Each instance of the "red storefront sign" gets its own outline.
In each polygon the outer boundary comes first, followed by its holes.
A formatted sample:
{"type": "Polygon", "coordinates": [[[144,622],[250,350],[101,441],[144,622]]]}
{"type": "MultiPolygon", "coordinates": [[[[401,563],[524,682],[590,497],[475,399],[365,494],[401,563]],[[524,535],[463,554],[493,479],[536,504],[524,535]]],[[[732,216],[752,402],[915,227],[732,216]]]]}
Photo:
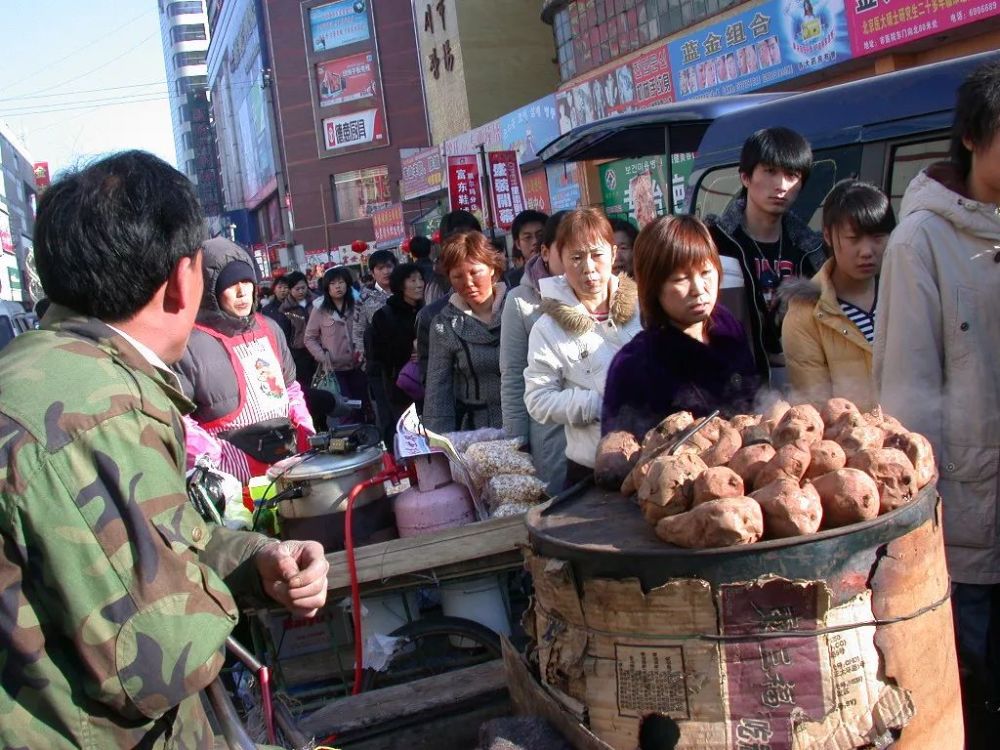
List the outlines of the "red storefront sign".
{"type": "Polygon", "coordinates": [[[376,243],[389,243],[403,239],[405,235],[405,228],[401,203],[395,203],[388,207],[372,212],[371,216],[373,223],[376,243]]]}
{"type": "Polygon", "coordinates": [[[516,151],[496,151],[487,153],[487,160],[491,185],[494,224],[505,231],[510,229],[517,214],[525,209],[524,197],[517,155],[516,151]]]}
{"type": "Polygon", "coordinates": [[[551,212],[548,184],[545,168],[522,174],[522,183],[526,208],[543,212],[547,214],[551,212]]]}
{"type": "Polygon", "coordinates": [[[665,44],[658,49],[638,57],[631,62],[631,67],[635,90],[635,109],[642,109],[674,101],[670,64],[667,45],[665,44]]]}
{"type": "Polygon", "coordinates": [[[317,64],[316,72],[320,106],[324,107],[376,96],[376,73],[373,63],[373,52],[369,51],[317,64]]]}
{"type": "Polygon", "coordinates": [[[482,217],[483,204],[480,185],[479,156],[471,155],[465,156],[447,156],[447,166],[450,210],[465,210],[482,217]]]}

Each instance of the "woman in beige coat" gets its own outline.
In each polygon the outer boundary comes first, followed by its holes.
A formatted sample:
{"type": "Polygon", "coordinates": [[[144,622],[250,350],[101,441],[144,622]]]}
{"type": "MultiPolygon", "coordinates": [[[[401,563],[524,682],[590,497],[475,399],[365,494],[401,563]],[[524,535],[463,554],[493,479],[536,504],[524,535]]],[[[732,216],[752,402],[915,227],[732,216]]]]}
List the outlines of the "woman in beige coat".
{"type": "Polygon", "coordinates": [[[811,281],[793,280],[782,286],[781,293],[789,305],[782,327],[782,341],[791,387],[796,394],[815,403],[821,403],[834,396],[848,398],[864,411],[873,408],[877,402],[872,376],[872,349],[877,297],[877,279],[886,245],[895,220],[888,198],[874,185],[850,179],[837,183],[824,201],[823,234],[831,255],[811,281]]]}

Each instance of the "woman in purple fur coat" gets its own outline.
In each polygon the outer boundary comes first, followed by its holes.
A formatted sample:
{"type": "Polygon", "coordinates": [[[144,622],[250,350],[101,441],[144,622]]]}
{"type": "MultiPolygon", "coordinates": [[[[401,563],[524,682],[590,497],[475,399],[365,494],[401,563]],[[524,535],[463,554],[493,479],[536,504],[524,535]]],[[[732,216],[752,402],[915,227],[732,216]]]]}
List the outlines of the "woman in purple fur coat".
{"type": "Polygon", "coordinates": [[[617,353],[608,372],[602,410],[602,434],[618,430],[628,430],[641,441],[646,432],[672,413],[686,409],[699,418],[718,408],[726,415],[750,411],[759,382],[747,335],[739,321],[717,301],[722,268],[719,254],[705,225],[694,216],[680,215],[660,218],[645,227],[634,245],[634,266],[644,329],[617,353]]]}

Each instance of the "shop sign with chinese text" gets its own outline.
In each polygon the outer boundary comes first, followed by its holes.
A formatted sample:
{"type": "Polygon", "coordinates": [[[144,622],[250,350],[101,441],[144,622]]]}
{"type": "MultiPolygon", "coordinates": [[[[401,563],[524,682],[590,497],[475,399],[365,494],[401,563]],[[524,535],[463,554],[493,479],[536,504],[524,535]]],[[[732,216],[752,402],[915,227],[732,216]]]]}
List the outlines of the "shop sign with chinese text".
{"type": "Polygon", "coordinates": [[[844,62],[852,57],[843,0],[773,0],[680,37],[668,45],[677,100],[738,94],[766,87],[844,62]]]}
{"type": "Polygon", "coordinates": [[[324,145],[327,151],[337,150],[357,146],[383,145],[385,138],[381,107],[376,107],[362,111],[331,117],[323,120],[324,145]]]}
{"type": "Polygon", "coordinates": [[[534,171],[522,174],[522,182],[526,209],[537,210],[547,214],[552,213],[546,169],[540,168],[534,171]]]}
{"type": "Polygon", "coordinates": [[[850,33],[853,55],[859,56],[875,53],[921,38],[946,32],[957,27],[984,20],[1000,15],[1000,4],[995,0],[880,0],[844,0],[850,33]]]}
{"type": "Polygon", "coordinates": [[[405,238],[405,227],[403,219],[402,203],[395,203],[388,207],[372,212],[371,217],[373,222],[376,244],[379,245],[397,242],[405,238]]]}
{"type": "Polygon", "coordinates": [[[373,52],[368,51],[342,58],[316,64],[316,72],[320,106],[325,107],[376,96],[376,75],[373,52]]]}
{"type": "Polygon", "coordinates": [[[447,163],[450,210],[464,210],[473,213],[481,222],[483,213],[483,204],[481,190],[479,159],[478,155],[466,155],[462,156],[447,156],[447,163]]]}
{"type": "Polygon", "coordinates": [[[668,172],[665,158],[661,156],[652,156],[643,158],[613,161],[599,167],[604,207],[608,216],[630,220],[640,229],[658,217],[667,214],[670,187],[667,177],[668,172]]]}
{"type": "Polygon", "coordinates": [[[440,148],[436,146],[428,149],[411,150],[401,149],[401,167],[402,171],[401,190],[401,196],[404,201],[438,191],[442,188],[443,174],[443,159],[440,148]]]}
{"type": "Polygon", "coordinates": [[[499,122],[502,149],[516,151],[519,155],[520,164],[524,164],[537,160],[537,150],[560,136],[556,113],[556,98],[553,93],[500,117],[499,122]]]}
{"type": "Polygon", "coordinates": [[[487,154],[487,159],[491,188],[494,224],[505,231],[510,229],[517,214],[525,209],[522,184],[516,151],[495,151],[487,154]]]}

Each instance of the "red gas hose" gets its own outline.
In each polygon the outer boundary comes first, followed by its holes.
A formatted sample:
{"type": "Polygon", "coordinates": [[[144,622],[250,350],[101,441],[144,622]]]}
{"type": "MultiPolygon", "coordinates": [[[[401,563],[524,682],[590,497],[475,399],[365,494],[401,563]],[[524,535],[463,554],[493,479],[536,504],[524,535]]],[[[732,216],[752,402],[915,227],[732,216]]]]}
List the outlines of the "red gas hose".
{"type": "Polygon", "coordinates": [[[345,551],[351,587],[352,622],[355,640],[354,647],[355,665],[352,695],[360,694],[362,687],[363,663],[363,641],[361,625],[361,602],[354,547],[352,520],[354,502],[361,493],[370,487],[389,481],[396,485],[403,478],[409,478],[415,482],[415,472],[409,467],[397,466],[390,453],[383,453],[383,470],[376,475],[356,485],[350,492],[347,499],[345,514],[345,551]]]}

